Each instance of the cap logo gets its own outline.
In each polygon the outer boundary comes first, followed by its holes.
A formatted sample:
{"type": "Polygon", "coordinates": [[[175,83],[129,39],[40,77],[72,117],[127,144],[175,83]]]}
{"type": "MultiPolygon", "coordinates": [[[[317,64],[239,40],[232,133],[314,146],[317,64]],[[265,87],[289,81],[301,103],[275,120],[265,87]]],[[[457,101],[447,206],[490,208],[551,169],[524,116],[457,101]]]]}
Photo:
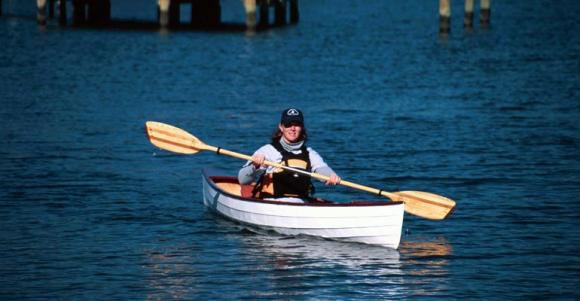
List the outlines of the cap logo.
{"type": "Polygon", "coordinates": [[[289,116],[298,116],[301,114],[295,109],[289,109],[286,114],[289,116]]]}

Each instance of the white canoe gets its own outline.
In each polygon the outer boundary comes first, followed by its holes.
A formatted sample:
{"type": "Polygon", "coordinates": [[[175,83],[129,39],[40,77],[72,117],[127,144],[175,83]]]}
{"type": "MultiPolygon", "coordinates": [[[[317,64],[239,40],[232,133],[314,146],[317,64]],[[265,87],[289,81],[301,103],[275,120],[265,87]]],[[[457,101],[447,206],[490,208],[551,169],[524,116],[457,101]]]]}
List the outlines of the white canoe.
{"type": "Polygon", "coordinates": [[[397,249],[400,242],[404,212],[404,203],[382,201],[372,202],[364,201],[345,203],[337,203],[321,200],[316,202],[301,204],[261,200],[245,196],[247,191],[251,191],[251,187],[239,184],[236,177],[215,175],[204,169],[202,176],[204,204],[211,210],[229,219],[253,228],[269,230],[285,235],[304,235],[320,237],[328,239],[377,245],[397,249]]]}

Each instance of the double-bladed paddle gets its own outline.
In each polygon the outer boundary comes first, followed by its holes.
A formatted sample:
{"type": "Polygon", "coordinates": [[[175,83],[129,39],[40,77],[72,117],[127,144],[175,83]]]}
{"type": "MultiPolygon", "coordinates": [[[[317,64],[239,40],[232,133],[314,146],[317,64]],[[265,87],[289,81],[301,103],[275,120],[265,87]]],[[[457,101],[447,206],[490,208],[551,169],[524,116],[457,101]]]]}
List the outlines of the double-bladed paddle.
{"type": "MultiPolygon", "coordinates": [[[[389,192],[343,180],[341,180],[339,184],[344,186],[387,197],[394,201],[401,201],[405,203],[405,212],[421,217],[433,220],[441,220],[447,218],[453,211],[455,207],[455,202],[448,198],[427,192],[413,191],[389,192]]],[[[176,153],[187,154],[194,154],[200,151],[207,150],[218,154],[237,158],[245,160],[252,160],[252,156],[249,156],[206,144],[191,134],[179,128],[166,124],[149,120],[146,124],[146,129],[149,140],[154,145],[162,149],[176,153]]],[[[326,182],[330,178],[323,175],[289,167],[275,162],[265,161],[264,164],[270,166],[289,170],[315,178],[326,182]]]]}

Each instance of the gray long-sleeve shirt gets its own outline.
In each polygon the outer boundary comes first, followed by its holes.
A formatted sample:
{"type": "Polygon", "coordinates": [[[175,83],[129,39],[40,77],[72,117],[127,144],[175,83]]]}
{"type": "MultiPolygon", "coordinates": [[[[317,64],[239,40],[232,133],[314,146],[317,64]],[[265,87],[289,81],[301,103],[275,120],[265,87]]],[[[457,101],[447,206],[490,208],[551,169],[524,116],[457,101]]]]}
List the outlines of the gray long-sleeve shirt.
{"type": "MultiPolygon", "coordinates": [[[[255,168],[251,161],[248,161],[240,170],[238,174],[238,179],[241,184],[249,184],[257,180],[263,173],[272,173],[274,168],[272,167],[267,167],[255,168]]],[[[306,147],[309,153],[309,157],[312,169],[313,172],[321,174],[325,176],[330,176],[334,171],[328,166],[320,155],[316,151],[309,147],[306,147]]],[[[265,160],[280,163],[282,160],[282,155],[275,147],[270,144],[267,144],[258,149],[253,155],[260,154],[265,155],[265,160]]],[[[298,154],[302,151],[298,149],[293,152],[298,154]]]]}

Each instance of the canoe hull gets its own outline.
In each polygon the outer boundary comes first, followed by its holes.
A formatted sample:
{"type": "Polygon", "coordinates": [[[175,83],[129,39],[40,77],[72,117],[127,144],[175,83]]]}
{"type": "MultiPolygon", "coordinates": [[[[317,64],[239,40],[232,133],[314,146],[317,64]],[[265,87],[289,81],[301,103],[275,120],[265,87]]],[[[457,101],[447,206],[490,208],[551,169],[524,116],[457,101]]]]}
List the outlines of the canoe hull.
{"type": "Polygon", "coordinates": [[[240,193],[236,192],[237,179],[233,177],[213,176],[204,169],[202,180],[204,204],[211,210],[229,219],[253,228],[269,230],[285,235],[304,235],[322,237],[328,239],[377,245],[395,249],[399,247],[404,213],[404,204],[400,202],[369,202],[335,203],[330,202],[299,204],[260,200],[242,197],[240,193]]]}

